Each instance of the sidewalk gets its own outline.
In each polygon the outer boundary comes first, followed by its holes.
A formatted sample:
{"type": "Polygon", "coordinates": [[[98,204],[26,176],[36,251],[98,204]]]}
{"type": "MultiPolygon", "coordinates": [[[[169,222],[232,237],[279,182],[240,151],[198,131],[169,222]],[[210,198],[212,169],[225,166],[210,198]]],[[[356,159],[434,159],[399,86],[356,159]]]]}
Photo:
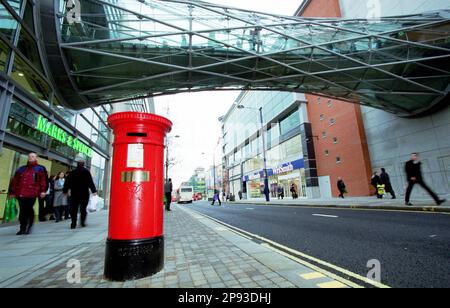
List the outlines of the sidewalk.
{"type": "Polygon", "coordinates": [[[36,224],[33,235],[19,237],[14,235],[17,227],[0,228],[0,288],[9,287],[85,287],[106,288],[110,287],[169,288],[260,288],[294,287],[311,288],[348,287],[351,283],[325,272],[320,273],[296,262],[269,248],[238,234],[223,226],[188,209],[174,205],[173,211],[165,214],[165,269],[153,277],[140,280],[121,283],[109,282],[102,279],[107,231],[107,211],[91,214],[88,219],[88,227],[74,231],[69,230],[69,222],[36,224]],[[79,260],[81,264],[81,284],[70,285],[65,278],[70,269],[66,266],[71,259],[79,260]]]}
{"type": "Polygon", "coordinates": [[[350,197],[343,199],[338,198],[328,199],[298,199],[294,200],[286,198],[283,200],[279,200],[275,198],[271,198],[271,200],[268,204],[264,199],[240,200],[233,203],[240,204],[269,205],[292,206],[308,206],[319,207],[338,208],[361,209],[395,210],[406,211],[422,211],[433,212],[450,213],[450,195],[440,197],[447,199],[445,203],[440,206],[437,206],[432,199],[420,199],[412,200],[413,206],[405,206],[403,198],[393,200],[389,198],[379,199],[375,197],[350,197]]]}

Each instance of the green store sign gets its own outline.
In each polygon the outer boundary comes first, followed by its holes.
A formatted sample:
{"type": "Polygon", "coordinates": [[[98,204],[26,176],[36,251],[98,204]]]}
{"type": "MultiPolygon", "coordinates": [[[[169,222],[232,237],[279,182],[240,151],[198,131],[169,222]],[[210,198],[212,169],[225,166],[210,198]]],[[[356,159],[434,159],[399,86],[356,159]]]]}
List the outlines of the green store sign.
{"type": "Polygon", "coordinates": [[[69,134],[61,128],[56,125],[57,124],[52,123],[47,119],[41,115],[39,115],[37,123],[35,128],[39,131],[47,135],[78,152],[84,154],[89,157],[93,157],[93,150],[85,144],[69,134]]]}

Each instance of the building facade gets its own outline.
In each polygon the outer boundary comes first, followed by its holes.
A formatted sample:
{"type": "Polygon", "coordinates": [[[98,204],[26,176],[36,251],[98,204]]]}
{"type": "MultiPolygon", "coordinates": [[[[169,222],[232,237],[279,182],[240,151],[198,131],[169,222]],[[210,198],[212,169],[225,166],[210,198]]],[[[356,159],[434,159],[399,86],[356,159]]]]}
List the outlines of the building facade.
{"type": "MultiPolygon", "coordinates": [[[[342,177],[346,184],[349,196],[367,196],[372,193],[370,184],[371,170],[370,160],[360,106],[333,99],[307,94],[306,98],[308,102],[308,113],[314,136],[316,136],[315,148],[317,163],[317,168],[322,198],[338,197],[339,193],[336,185],[338,177],[342,177]]],[[[314,0],[305,1],[295,15],[304,17],[341,17],[341,12],[338,0],[314,0]]]]}
{"type": "Polygon", "coordinates": [[[291,186],[294,188],[299,197],[308,198],[318,197],[318,183],[315,160],[314,147],[314,142],[306,108],[305,95],[281,92],[242,92],[228,112],[222,120],[223,146],[224,159],[223,161],[227,192],[237,196],[242,192],[243,197],[247,199],[258,199],[264,197],[264,175],[262,130],[265,139],[267,166],[267,174],[269,181],[271,198],[276,198],[279,187],[283,190],[285,197],[292,197],[291,186]],[[260,120],[259,108],[262,108],[263,124],[260,120]]]}
{"type": "Polygon", "coordinates": [[[39,155],[39,163],[46,167],[50,175],[55,175],[61,171],[68,171],[75,165],[74,158],[81,153],[87,158],[87,166],[90,170],[101,197],[107,199],[109,194],[108,188],[110,175],[112,134],[107,124],[107,118],[111,113],[119,111],[154,111],[153,100],[141,100],[115,105],[105,105],[98,107],[88,107],[81,111],[72,111],[61,104],[62,99],[53,84],[45,59],[46,55],[40,38],[43,34],[40,26],[38,2],[25,0],[1,1],[0,6],[0,220],[3,216],[5,203],[11,178],[18,167],[26,163],[28,153],[32,151],[39,155]]]}
{"type": "MultiPolygon", "coordinates": [[[[353,134],[355,139],[345,141],[345,145],[362,147],[362,149],[354,153],[359,153],[350,164],[358,164],[367,175],[384,167],[390,175],[394,189],[400,195],[404,194],[407,184],[404,169],[404,164],[412,152],[420,152],[422,157],[424,175],[427,182],[440,194],[450,194],[450,188],[450,124],[450,105],[429,115],[416,118],[402,118],[378,109],[367,107],[356,107],[346,103],[333,102],[334,106],[341,105],[336,113],[348,118],[354,117],[352,123],[347,126],[354,126],[353,134]]],[[[450,9],[450,3],[445,0],[375,0],[363,1],[341,0],[306,0],[297,11],[297,15],[312,17],[341,17],[350,19],[359,18],[376,18],[384,16],[396,16],[422,13],[445,9],[450,9]]],[[[328,146],[319,142],[317,149],[319,176],[329,172],[321,166],[329,166],[322,157],[329,155],[329,160],[336,159],[337,154],[331,152],[328,146]]],[[[356,186],[353,179],[356,174],[339,172],[347,181],[351,193],[356,186]]],[[[319,99],[323,102],[322,107],[326,109],[328,98],[308,96],[308,100],[313,102],[319,99]]],[[[427,193],[419,188],[413,191],[413,197],[428,197],[427,193]]],[[[311,118],[315,119],[323,113],[326,117],[331,115],[311,108],[311,118]]],[[[313,130],[321,137],[321,127],[313,124],[313,130]]],[[[342,153],[341,162],[345,164],[347,156],[342,153]]],[[[327,138],[335,138],[327,132],[327,138]]],[[[363,173],[356,177],[362,180],[363,173]]],[[[330,144],[329,140],[322,142],[330,144]]],[[[342,121],[336,119],[337,124],[342,121]]]]}

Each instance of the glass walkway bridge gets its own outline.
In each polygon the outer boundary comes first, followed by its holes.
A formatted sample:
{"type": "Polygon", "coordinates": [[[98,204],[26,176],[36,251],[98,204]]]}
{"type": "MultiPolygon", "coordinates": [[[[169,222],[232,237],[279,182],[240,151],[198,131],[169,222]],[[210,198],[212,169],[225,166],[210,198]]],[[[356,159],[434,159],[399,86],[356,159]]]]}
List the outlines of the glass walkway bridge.
{"type": "Polygon", "coordinates": [[[42,0],[40,17],[48,62],[53,78],[67,105],[75,109],[84,108],[87,104],[98,105],[145,97],[193,91],[216,90],[273,90],[312,93],[379,108],[404,116],[413,116],[435,109],[450,102],[450,12],[445,10],[417,15],[383,18],[374,20],[316,19],[273,15],[220,6],[199,1],[153,0],[42,0]]]}

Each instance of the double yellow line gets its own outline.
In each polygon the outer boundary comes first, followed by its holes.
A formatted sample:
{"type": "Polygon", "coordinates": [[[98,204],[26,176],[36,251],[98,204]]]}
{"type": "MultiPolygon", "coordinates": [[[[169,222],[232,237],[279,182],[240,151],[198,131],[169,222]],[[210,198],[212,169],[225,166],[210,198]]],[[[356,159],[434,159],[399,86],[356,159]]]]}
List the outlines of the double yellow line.
{"type": "Polygon", "coordinates": [[[290,259],[311,269],[348,286],[354,288],[364,288],[364,286],[348,280],[320,267],[321,266],[328,268],[345,276],[350,277],[355,280],[377,288],[390,288],[388,285],[372,280],[350,271],[327,262],[298,251],[258,235],[254,234],[231,225],[195,210],[195,213],[222,225],[227,227],[231,231],[240,235],[248,239],[256,239],[263,242],[261,245],[274,251],[290,259]]]}

